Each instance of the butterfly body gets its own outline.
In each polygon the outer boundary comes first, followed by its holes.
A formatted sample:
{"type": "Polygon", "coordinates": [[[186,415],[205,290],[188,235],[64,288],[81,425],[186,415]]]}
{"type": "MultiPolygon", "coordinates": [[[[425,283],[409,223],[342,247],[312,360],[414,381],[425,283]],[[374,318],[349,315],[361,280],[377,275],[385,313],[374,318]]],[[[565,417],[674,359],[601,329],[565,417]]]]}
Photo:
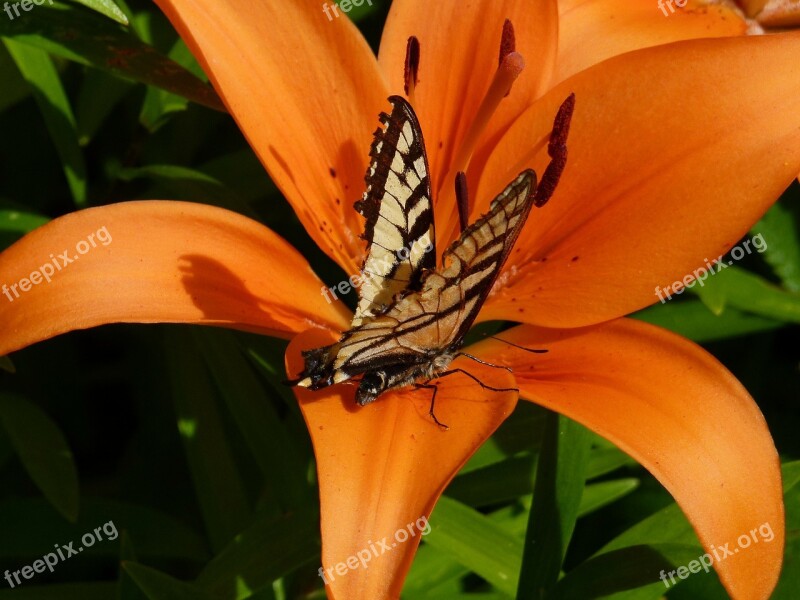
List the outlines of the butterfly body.
{"type": "Polygon", "coordinates": [[[366,176],[367,192],[355,208],[366,217],[365,237],[369,245],[363,271],[372,275],[360,291],[359,302],[351,326],[334,345],[304,351],[305,369],[292,384],[316,390],[359,377],[356,401],[360,406],[370,403],[387,390],[413,385],[424,387],[428,381],[453,371],[446,370],[455,358],[512,249],[532,208],[545,203],[565,163],[566,151],[553,151],[554,138],[563,147],[570,116],[553,131],[550,154],[559,156],[549,166],[542,183],[547,195],[537,194],[537,179],[534,171],[525,169],[492,201],[489,212],[467,227],[443,254],[441,267],[435,264],[433,212],[427,163],[421,131],[413,110],[403,98],[392,95],[393,114],[381,116],[386,129],[376,131],[371,153],[372,160],[366,176]]]}

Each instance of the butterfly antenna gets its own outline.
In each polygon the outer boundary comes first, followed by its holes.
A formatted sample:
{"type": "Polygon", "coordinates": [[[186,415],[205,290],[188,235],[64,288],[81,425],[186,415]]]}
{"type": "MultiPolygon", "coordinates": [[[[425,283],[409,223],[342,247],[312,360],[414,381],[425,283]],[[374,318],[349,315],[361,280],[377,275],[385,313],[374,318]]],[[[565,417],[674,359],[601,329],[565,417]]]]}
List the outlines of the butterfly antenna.
{"type": "Polygon", "coordinates": [[[550,199],[559,181],[567,162],[567,147],[566,143],[575,104],[575,96],[573,92],[561,105],[555,118],[548,146],[548,153],[551,159],[544,173],[541,181],[534,194],[533,200],[534,206],[541,207],[550,199]]]}

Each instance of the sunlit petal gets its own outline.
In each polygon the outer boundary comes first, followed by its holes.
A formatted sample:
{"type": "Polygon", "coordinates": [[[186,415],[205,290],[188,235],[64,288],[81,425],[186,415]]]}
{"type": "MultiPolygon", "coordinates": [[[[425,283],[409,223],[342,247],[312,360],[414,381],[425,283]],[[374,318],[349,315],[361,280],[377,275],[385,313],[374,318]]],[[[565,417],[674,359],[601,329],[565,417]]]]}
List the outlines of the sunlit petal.
{"type": "Polygon", "coordinates": [[[349,273],[357,273],[364,245],[358,237],[363,225],[351,205],[362,195],[369,145],[379,111],[388,109],[388,92],[370,47],[346,16],[328,18],[317,0],[278,1],[156,0],[204,68],[234,118],[274,180],[294,208],[310,236],[349,273]]]}
{"type": "Polygon", "coordinates": [[[778,455],[759,408],[738,381],[707,352],[675,334],[632,320],[622,319],[598,326],[565,332],[522,325],[499,336],[529,348],[547,349],[548,353],[533,355],[498,341],[486,341],[470,349],[485,359],[512,366],[522,396],[578,421],[608,439],[639,461],[669,490],[690,520],[706,550],[728,544],[736,548],[738,538],[765,524],[776,534],[772,541],[752,545],[745,551],[728,556],[713,567],[734,600],[755,600],[768,598],[779,577],[784,545],[784,506],[778,455]]]}
{"type": "Polygon", "coordinates": [[[302,256],[281,238],[263,226],[236,213],[209,206],[183,202],[145,201],[116,204],[76,212],[55,220],[25,236],[0,255],[0,280],[4,285],[0,299],[0,355],[65,332],[118,322],[174,322],[218,325],[285,337],[307,328],[313,322],[337,329],[347,325],[347,311],[339,303],[328,303],[321,294],[322,284],[302,256]]]}
{"type": "MultiPolygon", "coordinates": [[[[329,597],[339,600],[368,600],[397,597],[421,536],[417,535],[402,544],[393,538],[396,532],[428,516],[445,486],[469,457],[495,430],[512,411],[516,403],[517,392],[489,392],[464,375],[456,374],[440,380],[435,409],[436,417],[451,428],[444,432],[428,416],[431,390],[386,393],[373,404],[362,407],[355,406],[353,388],[344,384],[316,392],[296,388],[315,450],[321,498],[322,522],[322,567],[329,570],[329,597]],[[348,568],[345,575],[337,574],[336,567],[361,551],[366,552],[385,537],[391,549],[372,557],[367,567],[348,568]]],[[[329,344],[335,341],[332,335],[320,330],[313,330],[295,337],[287,351],[287,372],[294,377],[303,368],[299,350],[329,344]]],[[[504,370],[457,361],[454,366],[463,366],[487,384],[499,388],[513,387],[513,377],[504,370]]]]}
{"type": "Polygon", "coordinates": [[[540,174],[546,161],[544,147],[557,107],[571,91],[576,93],[576,107],[568,143],[569,157],[564,177],[549,204],[533,212],[494,294],[489,299],[480,319],[510,319],[548,326],[582,326],[621,316],[657,301],[656,288],[665,288],[726,253],[779,196],[800,170],[800,62],[784,60],[786,56],[800,55],[800,34],[689,41],[630,53],[585,70],[554,89],[518,119],[493,153],[481,182],[478,199],[485,203],[524,167],[535,167],[540,174]]]}

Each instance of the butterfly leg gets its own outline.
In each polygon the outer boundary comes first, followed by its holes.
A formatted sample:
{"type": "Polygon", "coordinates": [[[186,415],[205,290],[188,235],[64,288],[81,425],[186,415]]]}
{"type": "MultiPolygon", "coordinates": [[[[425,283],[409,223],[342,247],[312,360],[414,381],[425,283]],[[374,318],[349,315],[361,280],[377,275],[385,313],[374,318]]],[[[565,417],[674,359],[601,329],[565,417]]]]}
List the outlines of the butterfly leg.
{"type": "Polygon", "coordinates": [[[429,409],[429,415],[438,426],[444,430],[449,430],[449,426],[439,421],[434,412],[435,403],[436,395],[438,391],[438,386],[426,383],[424,384],[415,384],[416,389],[432,389],[433,393],[429,409]]]}

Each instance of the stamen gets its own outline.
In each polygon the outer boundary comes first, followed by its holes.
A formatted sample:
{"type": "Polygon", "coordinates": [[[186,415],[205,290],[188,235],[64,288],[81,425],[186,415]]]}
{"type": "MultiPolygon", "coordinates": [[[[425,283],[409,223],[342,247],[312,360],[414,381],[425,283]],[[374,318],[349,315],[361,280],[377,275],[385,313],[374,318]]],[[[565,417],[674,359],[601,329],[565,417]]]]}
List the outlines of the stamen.
{"type": "MultiPolygon", "coordinates": [[[[507,18],[504,22],[499,53],[498,66],[502,66],[503,60],[510,54],[516,51],[516,44],[514,27],[512,22],[507,18]]],[[[506,93],[504,97],[508,96],[510,92],[510,88],[506,93]]]]}
{"type": "Polygon", "coordinates": [[[503,26],[499,56],[498,65],[502,64],[504,58],[509,54],[516,51],[515,36],[514,28],[512,22],[508,19],[506,19],[503,26]]]}
{"type": "Polygon", "coordinates": [[[575,94],[571,93],[560,107],[555,118],[548,146],[548,153],[551,159],[535,192],[533,202],[535,206],[540,207],[544,205],[552,195],[565,168],[567,159],[567,147],[566,142],[575,105],[575,94]]]}
{"type": "Polygon", "coordinates": [[[418,82],[418,76],[420,57],[420,45],[418,39],[413,35],[408,38],[404,69],[404,91],[410,103],[415,106],[415,88],[418,82]]]}
{"type": "Polygon", "coordinates": [[[456,201],[458,210],[460,226],[462,233],[468,226],[469,201],[466,176],[464,172],[460,171],[456,174],[455,183],[455,189],[456,201]]]}
{"type": "MultiPolygon", "coordinates": [[[[511,52],[504,57],[467,133],[464,138],[452,164],[451,173],[465,171],[483,132],[502,100],[508,93],[525,66],[524,58],[518,52],[511,52]]],[[[449,180],[455,175],[452,175],[445,180],[449,180]]]]}

